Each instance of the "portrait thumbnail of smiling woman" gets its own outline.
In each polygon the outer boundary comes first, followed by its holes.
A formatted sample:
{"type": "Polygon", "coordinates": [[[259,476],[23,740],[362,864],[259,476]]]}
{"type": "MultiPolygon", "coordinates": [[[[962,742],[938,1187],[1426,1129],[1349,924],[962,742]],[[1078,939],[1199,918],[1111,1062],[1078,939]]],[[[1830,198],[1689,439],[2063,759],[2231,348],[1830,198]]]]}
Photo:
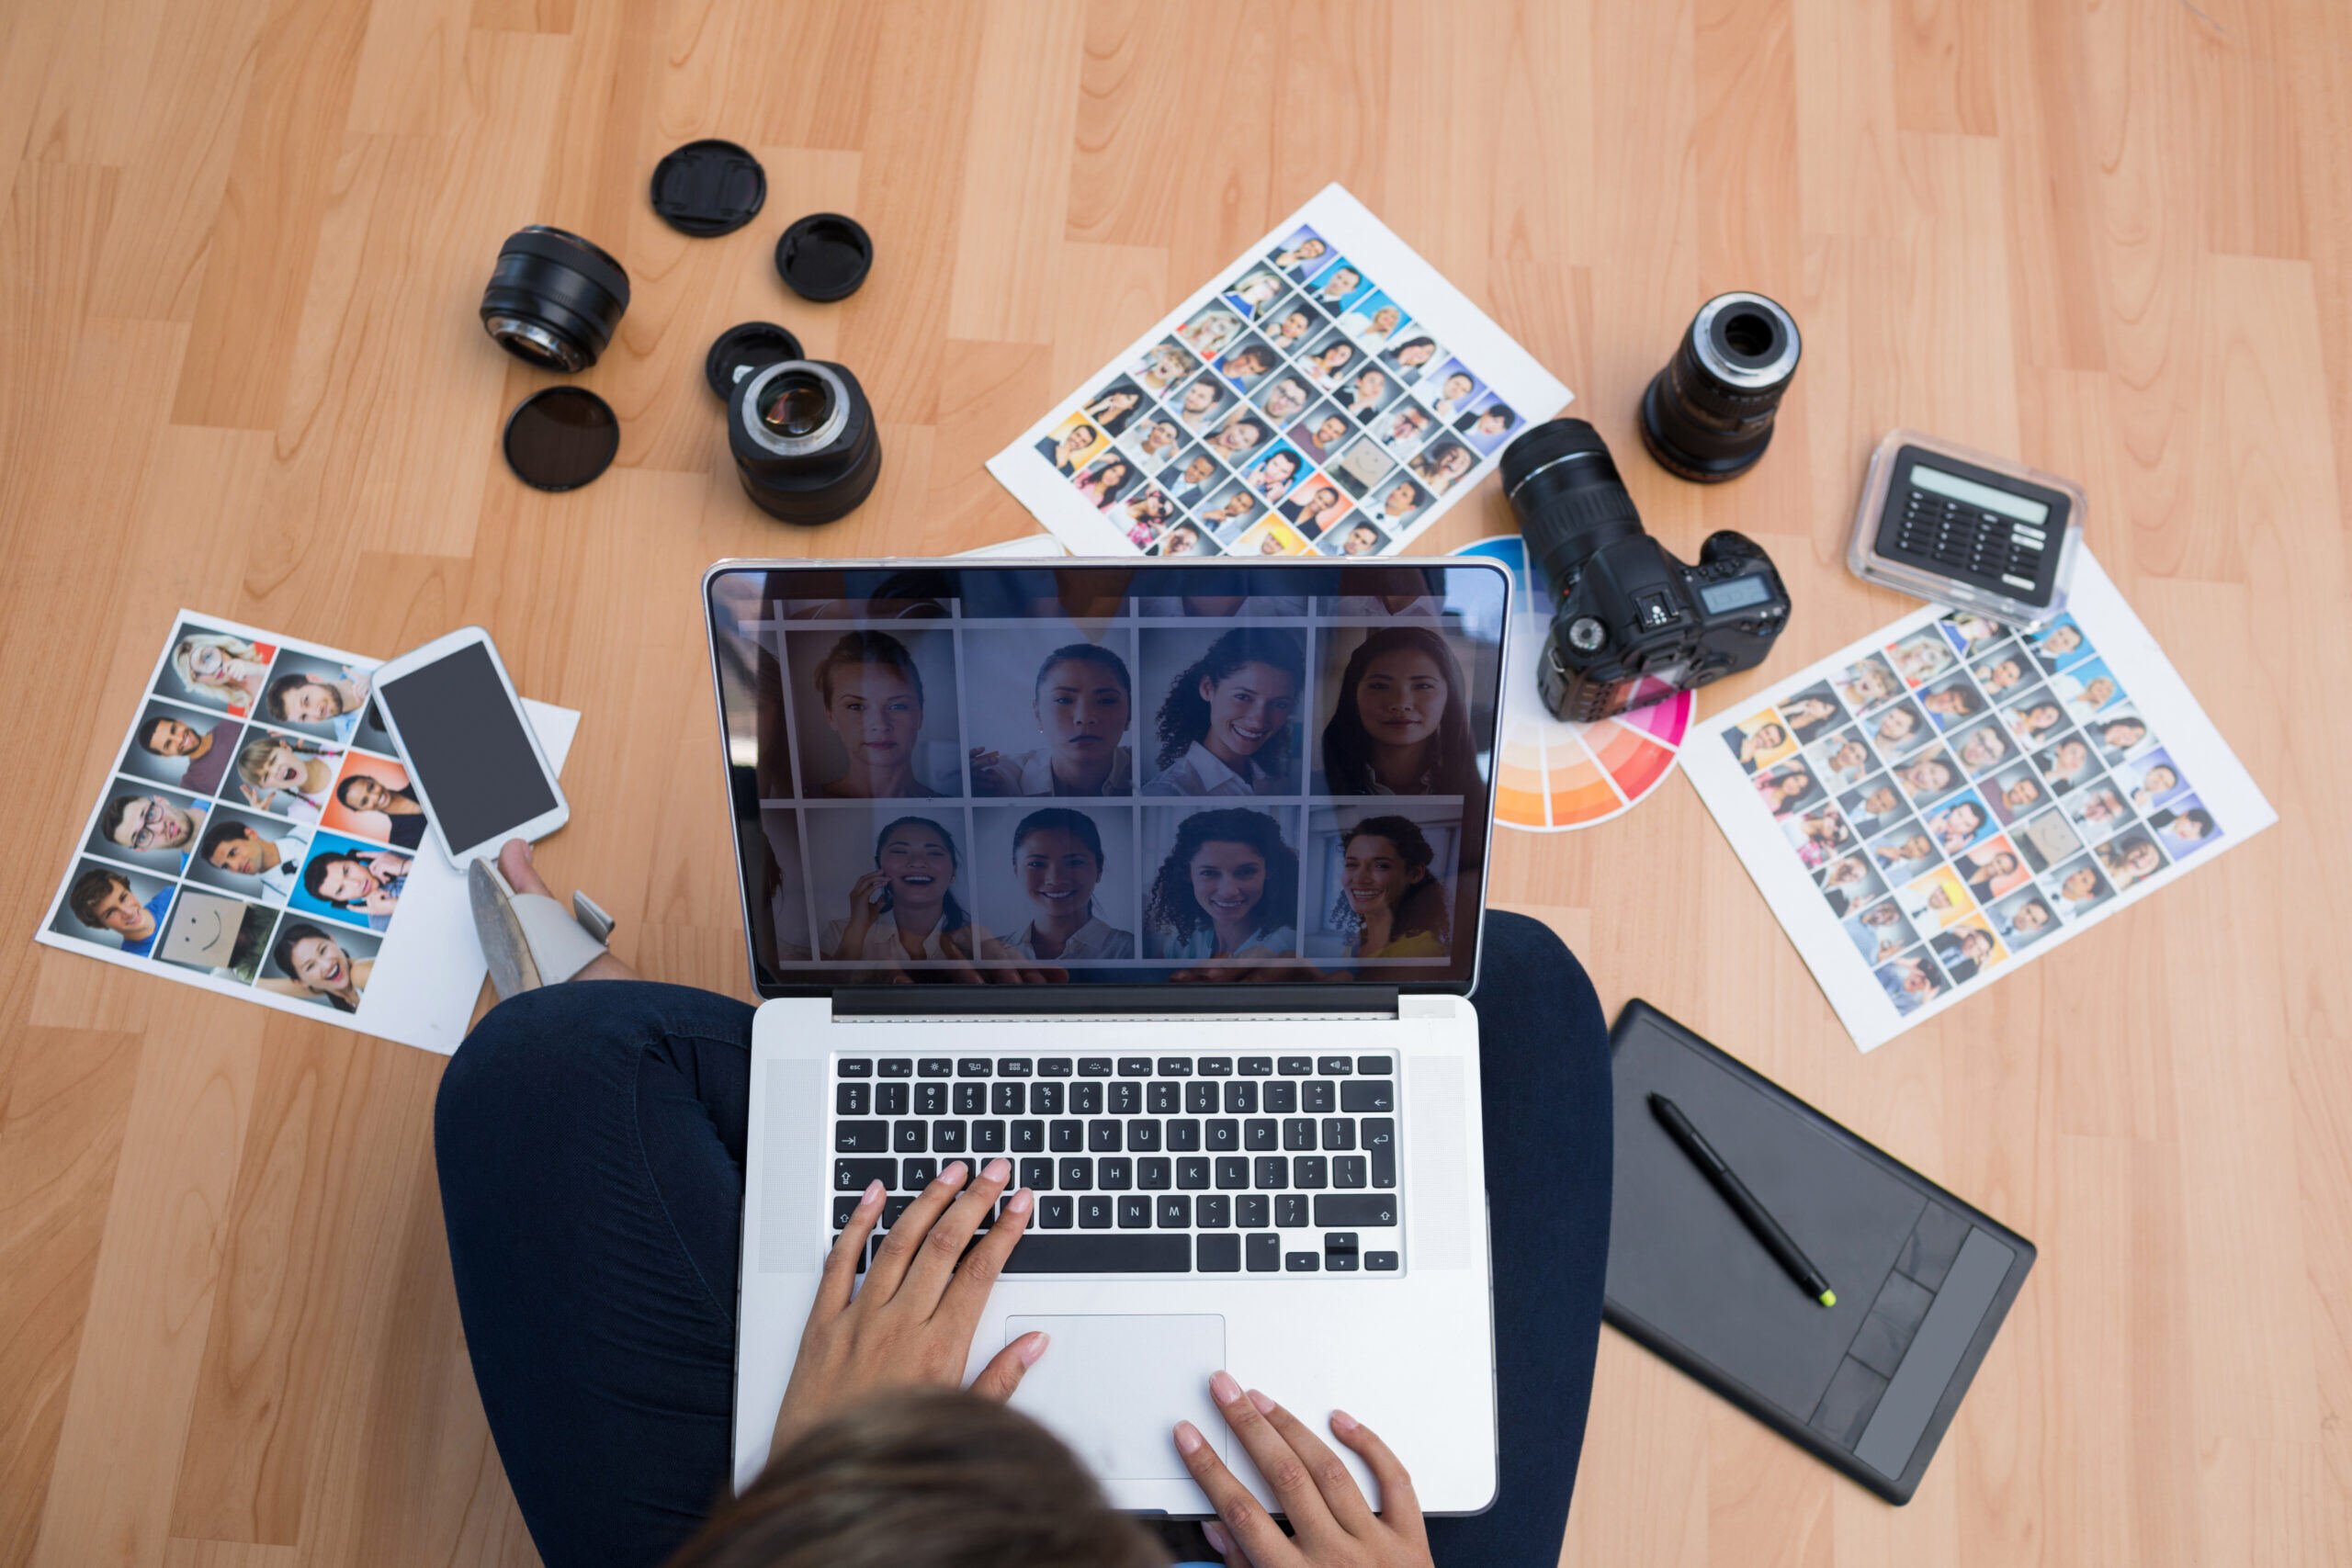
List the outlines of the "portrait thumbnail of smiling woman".
{"type": "Polygon", "coordinates": [[[1136,707],[1133,632],[1126,627],[1090,627],[1057,616],[1025,626],[967,630],[962,638],[970,732],[967,753],[974,795],[989,797],[1126,796],[1133,794],[1136,707]]]}
{"type": "Polygon", "coordinates": [[[1491,733],[1492,716],[1471,711],[1475,660],[1495,658],[1494,647],[1422,626],[1395,625],[1338,629],[1324,639],[1318,705],[1319,770],[1317,793],[1334,795],[1466,795],[1477,792],[1484,765],[1475,737],[1491,733]]]}
{"type": "Polygon", "coordinates": [[[847,799],[918,798],[963,794],[956,671],[950,633],[915,629],[902,622],[886,629],[792,631],[786,637],[789,686],[803,787],[810,797],[847,799]]]}

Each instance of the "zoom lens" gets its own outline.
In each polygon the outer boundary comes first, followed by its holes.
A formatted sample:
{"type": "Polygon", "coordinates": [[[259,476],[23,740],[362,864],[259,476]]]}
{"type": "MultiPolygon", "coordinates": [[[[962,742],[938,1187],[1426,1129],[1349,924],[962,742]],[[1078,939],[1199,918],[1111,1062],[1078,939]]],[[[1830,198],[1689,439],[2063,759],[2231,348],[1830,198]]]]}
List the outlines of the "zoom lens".
{"type": "Polygon", "coordinates": [[[537,367],[569,373],[591,367],[607,347],[629,300],[628,274],[615,258],[586,239],[558,228],[535,224],[516,231],[503,244],[480,308],[485,331],[506,350],[537,367]]]}
{"type": "Polygon", "coordinates": [[[876,423],[859,383],[843,367],[824,362],[796,360],[768,366],[749,376],[729,402],[729,446],[747,495],[771,515],[796,525],[811,525],[836,520],[865,501],[878,479],[882,457],[876,423]]]}
{"type": "Polygon", "coordinates": [[[1639,514],[1602,438],[1588,422],[1566,417],[1534,426],[1507,446],[1500,464],[1506,496],[1513,508],[1531,558],[1556,592],[1595,551],[1616,540],[1644,532],[1639,514]]]}
{"type": "Polygon", "coordinates": [[[1640,425],[1645,447],[1660,465],[1679,477],[1701,483],[1723,482],[1744,473],[1760,458],[1771,439],[1777,410],[1797,367],[1802,350],[1801,334],[1789,311],[1759,293],[1734,292],[1717,296],[1702,305],[1667,366],[1651,380],[1641,403],[1640,425]]]}

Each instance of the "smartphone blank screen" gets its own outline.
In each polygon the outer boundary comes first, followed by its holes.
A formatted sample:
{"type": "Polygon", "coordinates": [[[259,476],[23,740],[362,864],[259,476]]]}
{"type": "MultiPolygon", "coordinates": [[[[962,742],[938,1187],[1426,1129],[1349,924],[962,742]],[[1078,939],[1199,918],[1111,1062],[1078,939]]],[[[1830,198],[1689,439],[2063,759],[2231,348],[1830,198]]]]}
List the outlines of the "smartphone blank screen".
{"type": "Polygon", "coordinates": [[[523,716],[508,695],[485,645],[478,642],[379,687],[378,697],[383,702],[448,846],[458,851],[477,845],[553,809],[557,803],[525,731],[523,716]]]}

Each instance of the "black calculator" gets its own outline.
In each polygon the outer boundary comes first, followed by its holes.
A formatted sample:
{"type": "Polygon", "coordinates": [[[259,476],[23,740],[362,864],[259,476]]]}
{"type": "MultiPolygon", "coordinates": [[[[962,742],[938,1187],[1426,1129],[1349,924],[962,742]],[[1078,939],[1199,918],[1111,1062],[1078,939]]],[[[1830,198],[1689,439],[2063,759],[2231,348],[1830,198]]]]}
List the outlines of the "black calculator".
{"type": "Polygon", "coordinates": [[[2086,502],[2081,490],[2068,481],[1905,430],[1888,435],[1873,457],[1849,550],[1849,566],[1861,577],[1955,607],[1978,610],[2012,624],[2037,626],[2061,613],[2086,502]]]}

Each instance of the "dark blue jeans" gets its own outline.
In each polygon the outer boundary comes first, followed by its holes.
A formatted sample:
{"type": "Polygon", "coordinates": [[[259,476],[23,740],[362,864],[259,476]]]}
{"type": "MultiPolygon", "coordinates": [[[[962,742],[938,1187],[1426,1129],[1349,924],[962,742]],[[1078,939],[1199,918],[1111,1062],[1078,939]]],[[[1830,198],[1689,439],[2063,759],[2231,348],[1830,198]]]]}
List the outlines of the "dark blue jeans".
{"type": "MultiPolygon", "coordinates": [[[[470,1033],[447,1067],[435,1109],[435,1147],[456,1290],[482,1404],[516,1498],[540,1553],[552,1565],[655,1565],[698,1525],[729,1479],[740,1219],[742,1203],[752,1009],[712,993],[648,983],[602,982],[543,988],[500,1005],[470,1033]]],[[[1608,1046],[1599,1002],[1580,965],[1547,928],[1521,916],[1489,914],[1478,990],[1501,1451],[1499,1497],[1486,1515],[1430,1522],[1436,1560],[1443,1568],[1551,1568],[1560,1550],[1590,1394],[1605,1269],[1612,1160],[1608,1046]]]]}

